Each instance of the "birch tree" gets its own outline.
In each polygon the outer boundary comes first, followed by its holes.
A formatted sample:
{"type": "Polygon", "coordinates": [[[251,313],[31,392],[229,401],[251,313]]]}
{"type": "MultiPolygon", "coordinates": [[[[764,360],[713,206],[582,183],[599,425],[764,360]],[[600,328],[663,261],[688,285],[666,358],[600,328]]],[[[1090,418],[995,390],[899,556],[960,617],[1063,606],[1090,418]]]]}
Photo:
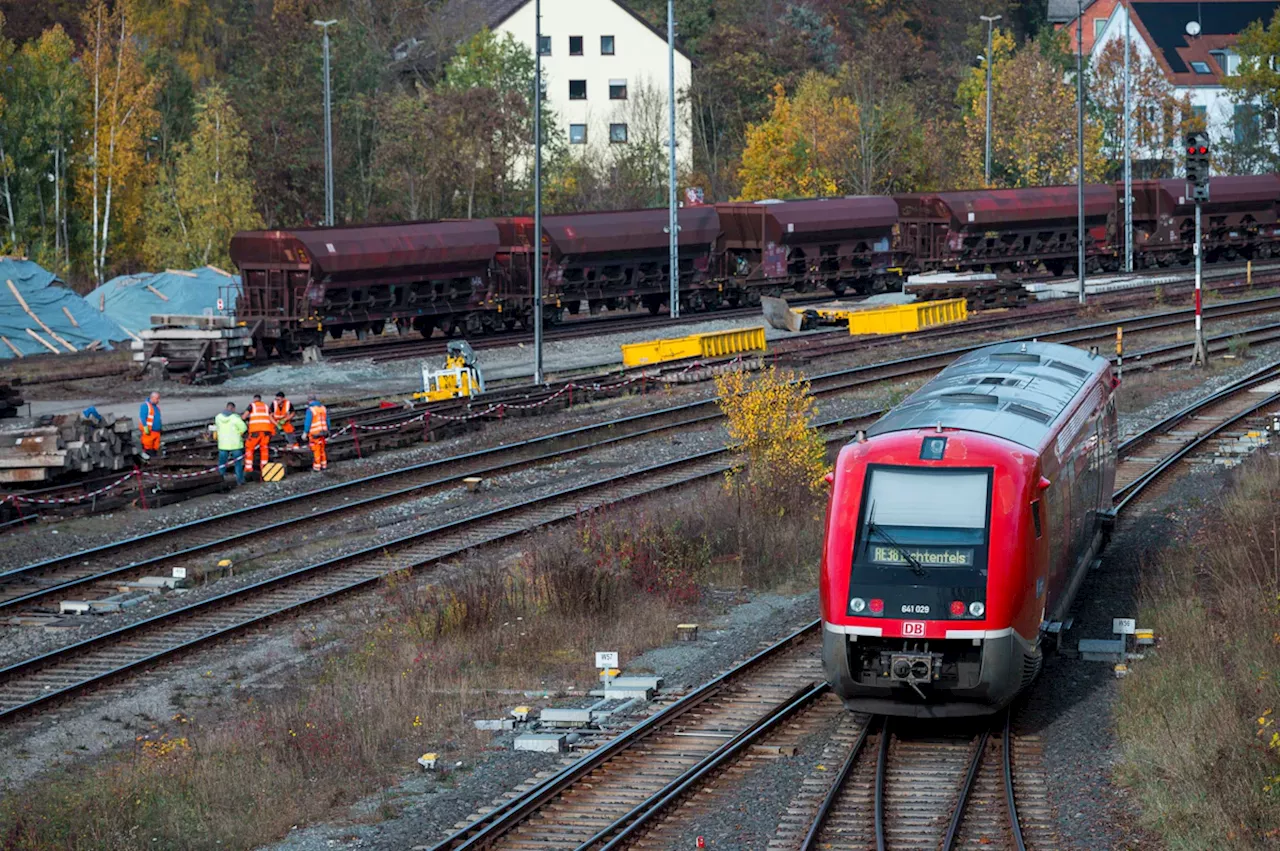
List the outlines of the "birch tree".
{"type": "Polygon", "coordinates": [[[85,35],[85,44],[80,63],[91,90],[86,124],[89,131],[82,152],[89,164],[82,172],[78,194],[89,207],[91,238],[91,267],[93,279],[99,284],[105,279],[113,231],[119,234],[138,223],[148,167],[145,157],[146,138],[158,120],[153,104],[159,81],[146,76],[131,29],[128,3],[117,3],[113,9],[105,0],[93,0],[84,14],[82,24],[85,35]]]}
{"type": "Polygon", "coordinates": [[[147,208],[147,223],[144,256],[154,267],[192,267],[210,264],[227,269],[231,261],[228,253],[230,238],[238,231],[263,227],[262,219],[256,209],[250,165],[248,137],[225,91],[215,84],[207,87],[198,104],[191,141],[177,144],[174,169],[165,169],[151,191],[147,208]]]}
{"type": "MultiPolygon", "coordinates": [[[[10,124],[5,114],[8,106],[4,90],[0,90],[0,189],[4,196],[8,243],[11,251],[17,251],[17,235],[13,201],[12,178],[16,170],[11,151],[13,143],[9,129],[10,124]]],[[[4,34],[5,15],[0,11],[0,68],[8,67],[13,51],[13,44],[4,34]]]]}

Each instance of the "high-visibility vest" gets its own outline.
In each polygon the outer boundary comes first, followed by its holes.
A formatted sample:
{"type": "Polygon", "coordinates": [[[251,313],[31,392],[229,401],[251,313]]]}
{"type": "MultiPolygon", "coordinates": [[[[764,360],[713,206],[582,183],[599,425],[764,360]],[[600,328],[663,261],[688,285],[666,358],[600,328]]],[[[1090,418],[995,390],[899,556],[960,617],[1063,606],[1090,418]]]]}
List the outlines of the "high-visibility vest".
{"type": "Polygon", "coordinates": [[[271,408],[271,415],[279,424],[292,419],[294,413],[291,402],[287,399],[273,401],[271,408]]]}
{"type": "Polygon", "coordinates": [[[270,415],[266,403],[259,401],[254,401],[249,408],[248,426],[251,433],[260,432],[275,432],[275,425],[270,415]]]}
{"type": "Polygon", "coordinates": [[[327,416],[327,411],[324,405],[314,405],[309,408],[312,417],[309,435],[313,437],[328,431],[327,416]]]}
{"type": "Polygon", "coordinates": [[[145,423],[147,430],[153,430],[156,412],[155,406],[147,400],[144,404],[146,405],[147,413],[145,423]]]}

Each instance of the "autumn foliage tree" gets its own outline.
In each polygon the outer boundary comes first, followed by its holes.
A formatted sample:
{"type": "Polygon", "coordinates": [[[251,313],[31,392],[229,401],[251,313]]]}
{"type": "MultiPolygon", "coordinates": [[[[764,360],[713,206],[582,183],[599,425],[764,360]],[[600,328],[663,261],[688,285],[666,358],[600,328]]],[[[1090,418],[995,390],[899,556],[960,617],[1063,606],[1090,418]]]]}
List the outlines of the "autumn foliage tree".
{"type": "Polygon", "coordinates": [[[1248,119],[1239,127],[1239,140],[1230,140],[1225,151],[1234,172],[1262,172],[1280,170],[1280,124],[1275,120],[1280,114],[1280,65],[1274,58],[1280,54],[1280,9],[1267,24],[1256,20],[1241,32],[1234,49],[1239,56],[1238,73],[1224,78],[1224,84],[1235,102],[1244,108],[1248,119]]]}
{"type": "Polygon", "coordinates": [[[206,88],[196,109],[196,128],[189,142],[179,143],[173,168],[163,168],[148,198],[148,227],[144,245],[145,258],[152,266],[186,268],[209,264],[229,269],[229,241],[237,231],[262,227],[262,219],[256,209],[249,160],[249,143],[239,118],[225,91],[215,84],[206,88]]]}
{"type": "Polygon", "coordinates": [[[81,65],[91,95],[86,123],[87,131],[80,153],[89,163],[79,174],[78,196],[89,212],[91,233],[90,254],[93,279],[100,284],[106,275],[112,236],[136,230],[141,219],[144,191],[150,167],[145,158],[146,140],[157,119],[153,101],[160,82],[145,73],[132,27],[129,4],[93,0],[84,13],[82,24],[86,39],[81,65]]]}
{"type": "MultiPolygon", "coordinates": [[[[1135,49],[1130,54],[1130,141],[1136,177],[1171,177],[1184,134],[1193,129],[1203,129],[1203,119],[1194,116],[1189,95],[1178,97],[1172,85],[1153,59],[1135,49]]],[[[1111,177],[1121,173],[1123,166],[1124,130],[1124,40],[1112,40],[1105,45],[1093,65],[1089,80],[1093,111],[1102,124],[1102,154],[1109,161],[1111,177]]]]}
{"type": "MultiPolygon", "coordinates": [[[[1050,60],[1040,42],[1028,42],[1016,50],[1013,35],[996,29],[993,39],[992,96],[992,186],[1009,188],[1066,184],[1074,181],[1077,169],[1077,123],[1074,86],[1064,82],[1061,69],[1050,60]]],[[[986,67],[974,68],[958,88],[957,99],[963,111],[959,126],[963,140],[960,158],[968,186],[983,186],[986,133],[986,67]]],[[[1088,120],[1085,131],[1085,177],[1092,182],[1103,179],[1107,164],[1102,154],[1102,127],[1098,121],[1088,120]]]]}

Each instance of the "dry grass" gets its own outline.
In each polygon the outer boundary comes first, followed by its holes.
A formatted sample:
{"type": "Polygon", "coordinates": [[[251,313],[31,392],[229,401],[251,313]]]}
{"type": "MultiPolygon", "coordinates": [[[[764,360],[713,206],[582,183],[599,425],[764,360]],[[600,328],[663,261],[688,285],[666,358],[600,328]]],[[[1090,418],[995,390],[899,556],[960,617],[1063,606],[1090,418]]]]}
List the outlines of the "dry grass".
{"type": "Polygon", "coordinates": [[[1117,721],[1124,757],[1119,776],[1136,791],[1146,825],[1159,833],[1171,850],[1275,847],[1280,841],[1280,729],[1274,719],[1280,710],[1280,461],[1260,456],[1243,467],[1220,504],[1212,507],[1190,545],[1166,550],[1144,586],[1140,622],[1154,627],[1163,640],[1154,656],[1138,664],[1122,685],[1117,721]]]}
{"type": "Polygon", "coordinates": [[[1229,360],[1225,362],[1220,358],[1211,358],[1207,367],[1193,370],[1178,366],[1167,368],[1139,371],[1126,371],[1117,394],[1118,411],[1123,414],[1141,412],[1151,405],[1177,394],[1200,387],[1209,375],[1233,365],[1229,360]]]}
{"type": "MultiPolygon", "coordinates": [[[[470,756],[489,742],[488,734],[476,734],[469,721],[505,711],[504,699],[484,688],[583,688],[594,682],[591,651],[604,647],[619,650],[625,660],[666,641],[709,584],[747,584],[762,588],[813,587],[821,531],[821,503],[814,494],[750,493],[715,480],[654,502],[616,507],[528,537],[521,553],[499,562],[483,552],[435,574],[431,583],[394,575],[380,589],[379,619],[349,623],[318,675],[309,677],[288,696],[242,702],[226,718],[208,723],[179,714],[133,746],[91,765],[59,770],[0,800],[0,848],[211,849],[249,848],[283,837],[292,826],[323,820],[400,779],[424,751],[439,751],[451,761],[470,756]]],[[[318,643],[313,635],[301,634],[301,648],[318,643]]],[[[394,811],[386,802],[371,819],[394,811]]]]}

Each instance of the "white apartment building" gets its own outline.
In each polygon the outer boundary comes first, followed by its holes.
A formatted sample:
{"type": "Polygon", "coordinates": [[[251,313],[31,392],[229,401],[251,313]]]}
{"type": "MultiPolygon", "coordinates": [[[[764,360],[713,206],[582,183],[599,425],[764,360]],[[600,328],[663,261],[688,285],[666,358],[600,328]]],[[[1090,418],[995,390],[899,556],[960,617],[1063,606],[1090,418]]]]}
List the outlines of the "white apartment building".
{"type": "MultiPolygon", "coordinates": [[[[665,33],[655,29],[642,16],[617,0],[541,0],[542,70],[546,101],[572,150],[608,155],[609,147],[659,139],[665,154],[669,130],[668,104],[669,56],[665,33]]],[[[532,52],[536,35],[534,0],[453,0],[439,17],[446,34],[437,38],[459,43],[485,26],[500,37],[508,33],[532,52]]],[[[692,154],[692,115],[684,99],[692,80],[692,59],[677,45],[675,59],[677,161],[683,169],[690,166],[692,154]]],[[[415,49],[432,49],[414,38],[397,49],[397,60],[406,57],[415,49]]]]}

